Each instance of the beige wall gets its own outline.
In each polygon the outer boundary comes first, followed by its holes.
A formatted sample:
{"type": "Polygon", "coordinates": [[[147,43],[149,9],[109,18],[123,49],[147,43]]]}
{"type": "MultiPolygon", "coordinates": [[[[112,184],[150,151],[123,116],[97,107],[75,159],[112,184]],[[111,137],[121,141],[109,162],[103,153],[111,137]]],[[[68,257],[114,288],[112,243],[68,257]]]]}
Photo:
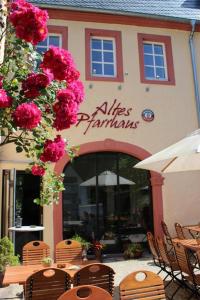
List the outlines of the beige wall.
{"type": "MultiPolygon", "coordinates": [[[[69,139],[70,143],[74,145],[95,141],[102,141],[108,138],[136,145],[146,150],[152,154],[160,150],[183,137],[194,130],[198,127],[190,54],[188,40],[189,36],[189,32],[169,29],[164,29],[123,25],[103,24],[84,22],[54,20],[50,20],[49,24],[54,25],[59,25],[68,27],[68,41],[69,49],[72,53],[78,68],[81,73],[81,78],[84,82],[86,94],[86,101],[80,106],[80,111],[89,114],[95,110],[96,106],[101,104],[105,101],[111,103],[116,97],[124,106],[134,108],[129,119],[141,121],[137,129],[118,129],[106,128],[90,129],[86,135],[83,134],[86,125],[63,132],[63,136],[69,139]],[[123,71],[129,75],[124,75],[124,82],[120,83],[114,82],[109,82],[85,81],[85,28],[93,28],[116,30],[122,31],[123,57],[123,71]],[[139,59],[138,51],[137,33],[166,35],[171,37],[174,64],[175,78],[176,82],[175,86],[168,86],[160,84],[146,84],[140,83],[139,59]],[[155,114],[155,120],[149,123],[142,120],[141,113],[146,108],[153,110],[155,114]],[[145,91],[148,87],[149,91],[145,91]]],[[[198,211],[200,194],[199,184],[200,176],[197,171],[195,174],[190,173],[184,174],[170,174],[166,176],[163,188],[164,218],[171,227],[176,220],[184,224],[197,222],[200,220],[198,211]]],[[[52,208],[44,208],[44,224],[46,228],[44,238],[48,243],[53,244],[53,227],[52,208]]],[[[0,155],[3,160],[16,155],[13,149],[10,148],[0,155]]],[[[200,35],[198,32],[195,37],[196,46],[199,43],[200,35]]],[[[200,70],[200,52],[198,49],[198,67],[200,70]]]]}

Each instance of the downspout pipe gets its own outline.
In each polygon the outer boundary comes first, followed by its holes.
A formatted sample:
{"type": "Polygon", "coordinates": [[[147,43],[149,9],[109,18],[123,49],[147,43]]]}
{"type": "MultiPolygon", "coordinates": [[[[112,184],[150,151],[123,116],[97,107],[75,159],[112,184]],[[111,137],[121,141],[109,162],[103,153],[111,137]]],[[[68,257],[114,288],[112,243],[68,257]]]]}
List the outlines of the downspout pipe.
{"type": "Polygon", "coordinates": [[[191,21],[192,29],[189,36],[189,42],[191,58],[192,63],[193,77],[194,83],[195,95],[197,111],[198,125],[199,128],[200,126],[200,103],[199,86],[197,72],[196,56],[194,44],[194,37],[196,22],[196,20],[193,20],[191,21]]]}

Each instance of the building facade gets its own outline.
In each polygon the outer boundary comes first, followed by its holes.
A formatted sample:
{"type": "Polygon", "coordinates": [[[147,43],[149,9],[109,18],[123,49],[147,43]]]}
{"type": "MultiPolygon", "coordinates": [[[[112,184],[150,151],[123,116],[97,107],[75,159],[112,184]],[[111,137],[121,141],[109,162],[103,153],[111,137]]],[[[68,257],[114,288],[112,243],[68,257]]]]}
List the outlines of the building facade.
{"type": "MultiPolygon", "coordinates": [[[[43,52],[51,45],[60,46],[71,51],[85,86],[86,99],[81,106],[76,125],[63,133],[71,145],[80,145],[79,155],[72,164],[66,155],[55,166],[56,173],[65,173],[64,181],[66,189],[60,197],[60,204],[50,207],[44,207],[42,214],[37,208],[32,223],[42,222],[45,228],[43,237],[46,242],[52,245],[63,239],[78,233],[90,239],[95,238],[108,240],[114,251],[119,251],[127,238],[133,241],[141,239],[147,230],[154,230],[156,235],[161,234],[160,221],[164,219],[172,231],[174,222],[186,224],[199,222],[199,181],[200,177],[198,173],[170,174],[163,176],[154,172],[134,169],[133,166],[139,161],[175,142],[199,127],[199,97],[198,93],[200,62],[200,25],[200,7],[192,7],[192,1],[173,1],[138,1],[122,1],[109,4],[97,1],[55,1],[35,0],[34,3],[47,9],[50,17],[48,39],[38,45],[38,51],[43,52]]],[[[5,203],[12,193],[7,185],[12,176],[10,170],[17,169],[17,188],[14,198],[23,197],[24,216],[29,216],[29,203],[33,194],[38,192],[36,181],[34,192],[31,182],[23,172],[27,163],[22,154],[17,155],[11,145],[1,152],[2,185],[4,189],[4,197],[1,208],[3,213],[6,207],[5,203]],[[27,188],[25,192],[21,187],[25,181],[27,188]]],[[[17,203],[13,198],[9,203],[17,203]]]]}

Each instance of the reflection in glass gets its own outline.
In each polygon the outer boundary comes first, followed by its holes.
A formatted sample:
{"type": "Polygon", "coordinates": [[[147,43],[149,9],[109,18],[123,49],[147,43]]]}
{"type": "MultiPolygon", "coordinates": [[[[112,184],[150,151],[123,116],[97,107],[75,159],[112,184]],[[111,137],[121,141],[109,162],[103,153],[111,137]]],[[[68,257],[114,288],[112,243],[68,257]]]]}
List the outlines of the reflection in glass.
{"type": "Polygon", "coordinates": [[[104,152],[85,155],[75,158],[73,162],[68,164],[64,171],[64,182],[66,189],[63,193],[63,238],[70,238],[76,233],[91,241],[94,239],[103,240],[107,244],[106,251],[123,251],[123,246],[126,240],[133,241],[136,237],[145,238],[146,230],[152,230],[153,225],[151,195],[151,189],[149,179],[149,173],[144,170],[134,169],[133,166],[139,161],[131,156],[121,153],[104,152]]]}

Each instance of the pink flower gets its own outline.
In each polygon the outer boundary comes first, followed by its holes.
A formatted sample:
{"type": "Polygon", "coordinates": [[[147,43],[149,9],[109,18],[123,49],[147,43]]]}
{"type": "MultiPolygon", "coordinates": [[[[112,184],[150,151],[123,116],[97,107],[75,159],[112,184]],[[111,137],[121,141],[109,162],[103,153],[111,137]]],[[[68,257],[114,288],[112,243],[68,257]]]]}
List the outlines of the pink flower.
{"type": "Polygon", "coordinates": [[[68,89],[61,89],[60,91],[59,89],[56,96],[59,102],[64,104],[65,103],[69,103],[75,101],[75,96],[73,92],[74,91],[72,91],[68,89]]]}
{"type": "Polygon", "coordinates": [[[43,176],[45,174],[45,170],[42,166],[36,165],[34,165],[31,170],[32,174],[36,176],[43,176]]]}
{"type": "Polygon", "coordinates": [[[58,135],[57,136],[53,141],[51,140],[46,140],[44,145],[44,149],[43,152],[40,157],[40,160],[44,162],[57,162],[65,153],[65,141],[60,137],[62,136],[58,135]]]}
{"type": "Polygon", "coordinates": [[[16,125],[20,127],[21,128],[28,129],[32,129],[34,128],[40,123],[41,119],[41,112],[37,106],[37,105],[31,102],[32,103],[24,103],[19,105],[16,109],[13,114],[13,119],[16,125]]]}
{"type": "Polygon", "coordinates": [[[13,99],[9,96],[7,94],[5,90],[4,89],[0,89],[0,108],[6,108],[11,106],[12,104],[13,99]]]}
{"type": "Polygon", "coordinates": [[[84,88],[83,83],[79,80],[75,81],[74,81],[68,84],[67,87],[69,89],[72,91],[73,91],[75,97],[75,101],[79,104],[80,103],[84,100],[84,88]]]}
{"type": "Polygon", "coordinates": [[[28,3],[24,0],[15,0],[11,5],[11,12],[9,17],[10,21],[15,28],[16,33],[17,37],[21,38],[22,39],[35,45],[46,38],[48,32],[47,28],[47,24],[48,16],[47,11],[39,9],[39,8],[32,5],[33,4],[28,3]]]}
{"type": "Polygon", "coordinates": [[[44,53],[43,61],[40,66],[43,70],[44,72],[47,71],[52,73],[54,77],[55,80],[66,80],[67,82],[71,82],[78,79],[80,75],[78,71],[76,69],[71,55],[67,50],[56,47],[51,46],[49,50],[44,53]]]}
{"type": "Polygon", "coordinates": [[[46,88],[50,83],[52,78],[47,74],[37,73],[32,73],[28,75],[28,77],[22,83],[22,89],[24,93],[24,95],[28,98],[35,98],[39,96],[40,94],[41,89],[46,88]]]}

